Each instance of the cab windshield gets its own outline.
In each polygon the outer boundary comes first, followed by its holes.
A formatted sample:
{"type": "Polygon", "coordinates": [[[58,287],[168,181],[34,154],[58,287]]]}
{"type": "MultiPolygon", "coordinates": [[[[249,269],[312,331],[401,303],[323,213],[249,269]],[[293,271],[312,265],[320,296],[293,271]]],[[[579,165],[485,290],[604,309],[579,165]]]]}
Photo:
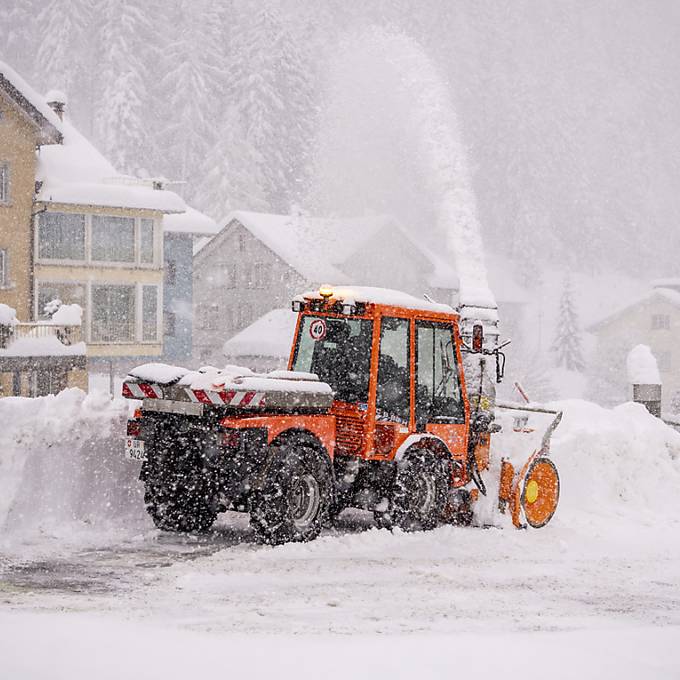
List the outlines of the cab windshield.
{"type": "Polygon", "coordinates": [[[348,402],[368,402],[368,397],[372,327],[372,320],[353,318],[333,318],[309,315],[305,315],[302,320],[297,340],[292,370],[315,373],[321,381],[328,383],[334,391],[336,400],[348,402]]]}

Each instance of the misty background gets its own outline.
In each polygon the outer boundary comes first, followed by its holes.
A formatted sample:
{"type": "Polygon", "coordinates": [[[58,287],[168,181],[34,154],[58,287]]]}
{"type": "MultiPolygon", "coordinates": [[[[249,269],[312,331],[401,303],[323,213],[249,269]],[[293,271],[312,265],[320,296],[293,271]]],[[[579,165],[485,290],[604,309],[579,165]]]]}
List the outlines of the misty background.
{"type": "Polygon", "coordinates": [[[43,92],[56,87],[69,96],[67,114],[120,170],[169,178],[188,202],[220,221],[231,209],[355,216],[387,212],[441,251],[445,227],[437,217],[436,169],[423,155],[422,131],[414,126],[413,109],[419,94],[399,45],[415,49],[449,94],[450,119],[462,141],[489,265],[498,256],[528,290],[527,320],[519,325],[526,366],[536,372],[537,356],[547,358],[565,274],[569,272],[580,325],[587,325],[646,288],[649,279],[678,275],[680,247],[680,43],[677,39],[680,5],[672,0],[565,0],[557,3],[538,0],[373,0],[369,2],[285,0],[217,2],[186,0],[132,2],[128,0],[3,0],[0,18],[0,56],[43,92]]]}

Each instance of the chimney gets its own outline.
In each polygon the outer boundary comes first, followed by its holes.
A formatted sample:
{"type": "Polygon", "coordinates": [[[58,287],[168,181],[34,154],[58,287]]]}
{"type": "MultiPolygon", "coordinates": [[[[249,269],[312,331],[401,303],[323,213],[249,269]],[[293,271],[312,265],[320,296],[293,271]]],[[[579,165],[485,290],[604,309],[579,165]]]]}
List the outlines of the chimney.
{"type": "Polygon", "coordinates": [[[48,106],[56,113],[60,120],[63,120],[63,118],[67,103],[67,97],[63,92],[56,90],[50,90],[45,97],[48,106]]]}

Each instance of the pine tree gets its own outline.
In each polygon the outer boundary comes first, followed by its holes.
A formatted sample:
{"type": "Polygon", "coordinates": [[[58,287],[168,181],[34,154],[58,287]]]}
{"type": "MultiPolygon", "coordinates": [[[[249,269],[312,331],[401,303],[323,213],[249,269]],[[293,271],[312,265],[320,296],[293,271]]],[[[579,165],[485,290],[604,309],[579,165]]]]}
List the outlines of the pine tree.
{"type": "Polygon", "coordinates": [[[304,41],[299,33],[300,27],[295,21],[285,18],[277,3],[256,2],[241,2],[235,10],[230,46],[228,101],[237,107],[240,127],[253,150],[253,156],[261,158],[261,164],[254,170],[262,176],[262,186],[271,210],[288,211],[291,202],[303,192],[298,187],[303,183],[308,149],[311,144],[314,126],[313,84],[304,41]]]}
{"type": "Polygon", "coordinates": [[[0,43],[0,58],[7,63],[20,74],[27,78],[30,78],[35,67],[35,56],[33,50],[27,47],[35,45],[38,39],[43,38],[39,34],[39,23],[35,20],[36,14],[40,12],[41,4],[35,0],[23,0],[7,6],[4,3],[0,15],[0,35],[3,39],[0,43]]]}
{"type": "Polygon", "coordinates": [[[560,303],[555,339],[551,348],[556,355],[556,365],[572,371],[582,371],[585,367],[582,353],[579,323],[573,300],[573,292],[570,279],[568,274],[565,278],[563,291],[560,303]]]}
{"type": "Polygon", "coordinates": [[[197,185],[193,194],[196,204],[217,220],[221,220],[232,210],[245,208],[256,211],[267,211],[269,207],[262,184],[262,178],[258,170],[265,161],[256,148],[250,144],[240,126],[239,114],[235,107],[229,107],[223,113],[224,121],[218,136],[220,143],[213,146],[198,172],[201,181],[197,185]]]}
{"type": "Polygon", "coordinates": [[[40,28],[36,66],[38,81],[42,83],[46,89],[57,89],[65,91],[67,95],[74,95],[76,91],[81,88],[91,65],[84,59],[78,57],[78,53],[83,51],[89,40],[88,32],[92,18],[93,0],[51,0],[38,15],[37,23],[40,28]]]}
{"type": "Polygon", "coordinates": [[[95,132],[105,154],[118,170],[126,172],[136,172],[148,156],[149,139],[145,121],[145,114],[150,105],[149,79],[146,64],[157,58],[152,46],[153,33],[149,17],[154,10],[154,5],[147,3],[141,6],[133,0],[100,0],[96,11],[101,18],[98,41],[102,49],[100,73],[102,86],[95,118],[95,132]]]}
{"type": "Polygon", "coordinates": [[[177,180],[187,181],[195,178],[210,149],[214,147],[223,112],[219,104],[224,87],[225,41],[223,34],[223,10],[207,0],[176,0],[168,12],[170,40],[162,48],[161,60],[164,74],[160,81],[157,101],[161,102],[160,120],[168,121],[158,135],[159,146],[164,150],[164,164],[177,180]]]}

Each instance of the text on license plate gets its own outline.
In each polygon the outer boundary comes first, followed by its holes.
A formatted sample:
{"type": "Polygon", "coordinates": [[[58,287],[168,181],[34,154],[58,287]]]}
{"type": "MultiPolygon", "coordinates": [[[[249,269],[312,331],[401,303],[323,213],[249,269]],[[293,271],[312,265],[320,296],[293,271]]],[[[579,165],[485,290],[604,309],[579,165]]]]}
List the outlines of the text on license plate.
{"type": "Polygon", "coordinates": [[[133,460],[142,461],[146,460],[144,441],[135,439],[129,437],[126,439],[125,450],[126,458],[133,460]]]}

